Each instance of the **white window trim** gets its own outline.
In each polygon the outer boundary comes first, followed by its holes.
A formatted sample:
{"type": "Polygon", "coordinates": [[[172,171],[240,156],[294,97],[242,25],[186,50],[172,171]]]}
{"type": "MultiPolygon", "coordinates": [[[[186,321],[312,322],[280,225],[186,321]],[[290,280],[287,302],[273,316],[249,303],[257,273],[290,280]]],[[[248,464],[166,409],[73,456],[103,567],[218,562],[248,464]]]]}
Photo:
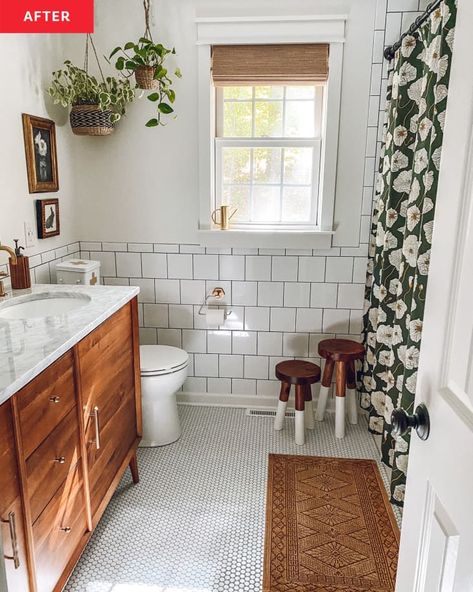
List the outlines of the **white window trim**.
{"type": "Polygon", "coordinates": [[[341,91],[346,15],[318,15],[314,16],[196,18],[198,55],[198,110],[199,132],[199,239],[201,244],[213,246],[239,246],[243,243],[248,247],[329,248],[332,242],[335,198],[341,91]],[[215,168],[214,155],[216,131],[215,94],[211,79],[211,46],[217,44],[259,44],[264,43],[330,43],[330,74],[324,95],[324,104],[323,138],[318,206],[318,222],[314,227],[301,230],[274,230],[236,229],[225,231],[211,229],[210,220],[212,206],[215,202],[214,190],[215,168]]]}

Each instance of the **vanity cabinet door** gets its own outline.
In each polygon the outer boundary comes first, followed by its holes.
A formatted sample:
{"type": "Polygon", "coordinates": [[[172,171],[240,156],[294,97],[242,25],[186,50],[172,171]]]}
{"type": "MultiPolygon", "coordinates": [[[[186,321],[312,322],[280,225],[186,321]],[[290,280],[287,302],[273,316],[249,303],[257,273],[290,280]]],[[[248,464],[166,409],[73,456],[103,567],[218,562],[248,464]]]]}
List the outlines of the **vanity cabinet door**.
{"type": "Polygon", "coordinates": [[[131,448],[136,441],[138,436],[135,394],[135,361],[134,356],[132,303],[128,303],[92,333],[86,337],[77,345],[76,356],[84,416],[91,508],[95,523],[105,496],[131,448]]]}
{"type": "Polygon", "coordinates": [[[20,494],[20,487],[17,469],[17,463],[11,405],[11,401],[6,401],[0,408],[0,535],[2,539],[8,586],[10,591],[22,591],[27,592],[29,589],[24,530],[24,517],[20,494]]]}

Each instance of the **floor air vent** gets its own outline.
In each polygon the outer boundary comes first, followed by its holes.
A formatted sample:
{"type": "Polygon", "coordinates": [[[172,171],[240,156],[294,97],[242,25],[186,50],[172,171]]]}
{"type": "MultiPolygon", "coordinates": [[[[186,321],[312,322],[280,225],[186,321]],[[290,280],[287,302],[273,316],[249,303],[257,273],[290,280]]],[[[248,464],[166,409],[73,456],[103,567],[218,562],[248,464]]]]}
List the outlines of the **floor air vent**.
{"type": "MultiPolygon", "coordinates": [[[[251,408],[246,409],[246,415],[254,417],[269,417],[274,418],[276,414],[276,410],[257,409],[251,408]]],[[[285,412],[285,417],[294,417],[295,415],[294,410],[290,410],[285,412]]]]}

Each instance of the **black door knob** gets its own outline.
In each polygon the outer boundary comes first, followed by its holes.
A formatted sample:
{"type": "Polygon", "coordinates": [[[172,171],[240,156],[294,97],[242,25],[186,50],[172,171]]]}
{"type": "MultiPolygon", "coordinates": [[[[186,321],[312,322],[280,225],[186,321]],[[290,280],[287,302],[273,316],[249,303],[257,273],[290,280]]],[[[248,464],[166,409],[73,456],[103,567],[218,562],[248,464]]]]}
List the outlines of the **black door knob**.
{"type": "Polygon", "coordinates": [[[401,408],[394,410],[391,416],[392,432],[394,436],[403,436],[410,428],[414,428],[418,436],[422,440],[427,440],[430,434],[430,420],[427,408],[424,404],[419,404],[413,415],[409,415],[406,411],[401,408]]]}

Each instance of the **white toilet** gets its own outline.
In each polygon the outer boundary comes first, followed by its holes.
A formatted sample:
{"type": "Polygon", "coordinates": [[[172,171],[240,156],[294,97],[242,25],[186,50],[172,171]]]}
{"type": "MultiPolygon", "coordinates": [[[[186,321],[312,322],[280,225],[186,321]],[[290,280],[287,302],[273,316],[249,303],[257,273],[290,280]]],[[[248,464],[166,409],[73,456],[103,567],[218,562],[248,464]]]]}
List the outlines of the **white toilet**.
{"type": "Polygon", "coordinates": [[[140,345],[143,430],[143,436],[140,446],[145,447],[161,446],[172,443],[180,437],[181,432],[176,397],[176,393],[183,384],[187,376],[189,359],[186,351],[175,347],[159,345],[140,345]]]}

